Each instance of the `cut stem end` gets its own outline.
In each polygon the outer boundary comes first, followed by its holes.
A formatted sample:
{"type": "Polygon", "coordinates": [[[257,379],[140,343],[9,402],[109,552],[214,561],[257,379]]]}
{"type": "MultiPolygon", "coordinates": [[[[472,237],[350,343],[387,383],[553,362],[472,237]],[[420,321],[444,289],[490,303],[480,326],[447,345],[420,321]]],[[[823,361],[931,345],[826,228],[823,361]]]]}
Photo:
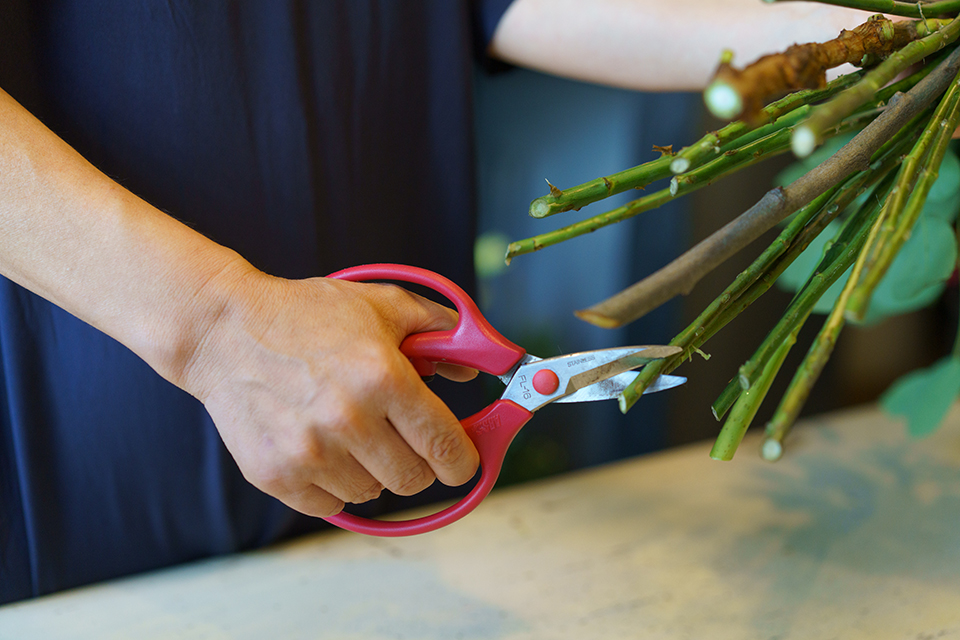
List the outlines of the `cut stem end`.
{"type": "Polygon", "coordinates": [[[799,158],[804,158],[810,155],[816,148],[818,144],[817,136],[808,126],[800,125],[794,131],[791,138],[791,147],[795,156],[799,158]]]}
{"type": "Polygon", "coordinates": [[[768,438],[764,440],[761,449],[761,455],[763,459],[770,462],[774,462],[780,459],[783,454],[783,448],[782,443],[774,439],[768,438]]]}
{"type": "Polygon", "coordinates": [[[725,120],[731,120],[737,117],[743,111],[743,101],[738,91],[726,82],[722,80],[716,80],[708,86],[704,93],[705,104],[713,115],[718,118],[725,120]]]}

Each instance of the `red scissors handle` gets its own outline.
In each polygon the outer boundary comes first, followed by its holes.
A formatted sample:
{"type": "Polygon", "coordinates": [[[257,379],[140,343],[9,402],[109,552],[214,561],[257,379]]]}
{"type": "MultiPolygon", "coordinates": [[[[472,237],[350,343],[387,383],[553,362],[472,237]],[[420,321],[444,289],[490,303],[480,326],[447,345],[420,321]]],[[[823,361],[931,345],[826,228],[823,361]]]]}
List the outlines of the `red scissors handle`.
{"type": "MultiPolygon", "coordinates": [[[[370,264],[338,271],[328,277],[353,281],[390,280],[419,284],[437,291],[453,302],[459,313],[458,325],[452,330],[422,333],[408,336],[400,346],[402,352],[410,358],[421,375],[432,374],[438,361],[466,366],[496,375],[507,373],[525,354],[525,350],[500,335],[483,316],[474,302],[459,286],[439,274],[412,266],[388,264],[370,264]]],[[[534,414],[510,400],[498,400],[483,410],[461,421],[462,426],[478,450],[481,468],[481,478],[477,485],[457,503],[430,516],[404,521],[380,521],[342,513],[324,519],[342,528],[370,535],[393,537],[412,535],[436,530],[461,518],[471,511],[489,494],[499,475],[506,452],[514,437],[534,414]]]]}

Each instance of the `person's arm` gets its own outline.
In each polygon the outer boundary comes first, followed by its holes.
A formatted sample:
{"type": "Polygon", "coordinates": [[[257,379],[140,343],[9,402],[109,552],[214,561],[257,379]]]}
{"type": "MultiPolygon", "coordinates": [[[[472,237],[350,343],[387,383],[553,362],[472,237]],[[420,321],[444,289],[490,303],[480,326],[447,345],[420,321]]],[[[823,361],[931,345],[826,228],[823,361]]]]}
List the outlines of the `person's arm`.
{"type": "Polygon", "coordinates": [[[566,77],[637,90],[662,91],[702,89],[715,69],[723,49],[734,50],[736,63],[742,65],[798,42],[825,41],[836,37],[842,28],[851,28],[865,21],[870,14],[861,11],[803,2],[769,4],[756,0],[514,0],[498,24],[489,50],[492,56],[514,64],[566,77]]]}
{"type": "Polygon", "coordinates": [[[95,169],[4,92],[0,95],[0,273],[119,340],[140,356],[162,376],[203,401],[244,475],[255,485],[304,513],[319,516],[336,514],[346,502],[361,502],[377,496],[383,486],[404,496],[426,488],[436,477],[450,485],[470,480],[479,462],[475,449],[447,407],[427,389],[397,347],[407,334],[453,326],[456,313],[394,287],[315,278],[297,281],[274,278],[256,270],[238,254],[207,239],[133,195],[95,169]]]}

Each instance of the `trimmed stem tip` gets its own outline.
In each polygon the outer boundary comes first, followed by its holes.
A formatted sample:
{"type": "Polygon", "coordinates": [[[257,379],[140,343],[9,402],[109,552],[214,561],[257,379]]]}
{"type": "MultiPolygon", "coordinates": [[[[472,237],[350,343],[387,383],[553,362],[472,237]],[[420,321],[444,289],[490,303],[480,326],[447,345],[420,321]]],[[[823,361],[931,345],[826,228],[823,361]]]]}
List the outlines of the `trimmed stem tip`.
{"type": "Polygon", "coordinates": [[[691,162],[686,158],[678,157],[673,159],[670,165],[670,169],[672,173],[677,174],[683,173],[687,171],[690,167],[691,162]]]}
{"type": "Polygon", "coordinates": [[[780,459],[783,453],[783,447],[780,441],[770,438],[764,440],[761,449],[761,455],[763,459],[770,462],[774,462],[780,459]]]}
{"type": "Polygon", "coordinates": [[[817,147],[817,136],[811,128],[805,125],[800,125],[792,132],[791,143],[791,147],[795,156],[799,158],[804,158],[810,155],[817,147]]]}
{"type": "Polygon", "coordinates": [[[743,102],[741,97],[737,90],[725,81],[721,80],[716,80],[708,86],[704,93],[704,98],[706,105],[712,114],[716,117],[725,120],[731,120],[739,116],[743,109],[743,102]]]}

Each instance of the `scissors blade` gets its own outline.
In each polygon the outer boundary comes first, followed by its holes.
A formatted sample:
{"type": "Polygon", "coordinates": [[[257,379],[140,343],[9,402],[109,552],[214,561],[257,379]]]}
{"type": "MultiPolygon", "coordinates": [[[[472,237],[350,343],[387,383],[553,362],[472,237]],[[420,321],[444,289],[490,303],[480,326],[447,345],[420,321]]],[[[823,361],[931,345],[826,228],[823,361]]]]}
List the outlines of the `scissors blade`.
{"type": "Polygon", "coordinates": [[[580,371],[570,376],[565,395],[569,395],[589,386],[625,372],[638,368],[654,360],[676,354],[682,350],[678,347],[666,346],[646,346],[642,347],[624,347],[580,354],[572,354],[544,360],[543,362],[563,363],[572,371],[580,371]]]}
{"type": "MultiPolygon", "coordinates": [[[[634,381],[640,373],[629,371],[590,385],[570,395],[559,398],[554,402],[561,403],[569,403],[586,402],[615,399],[634,381]]],[[[688,378],[664,374],[659,376],[644,390],[644,394],[654,393],[670,389],[685,383],[688,378]]]]}
{"type": "Polygon", "coordinates": [[[540,360],[533,357],[525,359],[512,374],[502,397],[513,401],[530,411],[535,411],[545,405],[571,395],[589,386],[642,366],[653,360],[680,353],[681,348],[670,346],[634,346],[575,353],[540,360]],[[549,371],[555,382],[548,390],[536,383],[537,378],[541,377],[544,371],[549,371]]]}

